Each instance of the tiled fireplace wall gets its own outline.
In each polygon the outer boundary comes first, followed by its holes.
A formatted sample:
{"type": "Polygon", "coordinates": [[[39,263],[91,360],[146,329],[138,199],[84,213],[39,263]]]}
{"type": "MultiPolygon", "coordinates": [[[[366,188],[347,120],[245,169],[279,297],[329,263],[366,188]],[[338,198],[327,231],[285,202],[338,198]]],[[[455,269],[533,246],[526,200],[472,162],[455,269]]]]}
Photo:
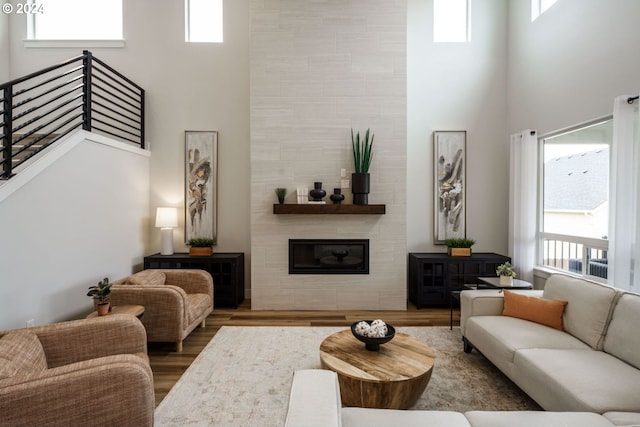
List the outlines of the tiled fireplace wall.
{"type": "MultiPolygon", "coordinates": [[[[406,0],[250,0],[251,48],[251,258],[252,277],[251,294],[253,309],[406,309],[406,136],[407,132],[406,57],[406,0]],[[279,186],[288,188],[287,203],[295,203],[295,187],[302,186],[313,188],[314,181],[321,181],[328,197],[334,187],[340,187],[340,169],[346,169],[348,179],[353,169],[350,136],[350,128],[363,131],[370,127],[375,135],[369,204],[386,204],[386,215],[273,215],[272,204],[278,202],[273,190],[279,186]],[[288,243],[290,239],[370,239],[370,275],[288,275],[288,243]]],[[[345,190],[346,202],[351,203],[351,190],[345,190]]],[[[417,197],[430,198],[429,190],[417,197]]]]}

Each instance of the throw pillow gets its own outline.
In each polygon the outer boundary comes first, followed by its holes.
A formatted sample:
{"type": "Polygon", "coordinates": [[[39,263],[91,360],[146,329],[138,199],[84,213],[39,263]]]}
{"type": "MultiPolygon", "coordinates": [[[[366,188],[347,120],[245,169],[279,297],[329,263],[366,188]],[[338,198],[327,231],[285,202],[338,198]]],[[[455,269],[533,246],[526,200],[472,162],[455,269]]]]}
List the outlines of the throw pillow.
{"type": "Polygon", "coordinates": [[[28,330],[16,330],[8,333],[0,338],[0,379],[9,378],[18,375],[32,375],[40,373],[47,368],[46,357],[41,343],[36,334],[28,330]]]}
{"type": "Polygon", "coordinates": [[[559,330],[563,330],[562,317],[567,301],[555,300],[547,299],[524,295],[505,290],[504,293],[504,304],[503,315],[527,320],[548,326],[559,330]]]}
{"type": "Polygon", "coordinates": [[[154,269],[147,269],[132,275],[127,278],[127,283],[132,285],[141,286],[161,286],[165,284],[166,276],[162,271],[154,269]]]}

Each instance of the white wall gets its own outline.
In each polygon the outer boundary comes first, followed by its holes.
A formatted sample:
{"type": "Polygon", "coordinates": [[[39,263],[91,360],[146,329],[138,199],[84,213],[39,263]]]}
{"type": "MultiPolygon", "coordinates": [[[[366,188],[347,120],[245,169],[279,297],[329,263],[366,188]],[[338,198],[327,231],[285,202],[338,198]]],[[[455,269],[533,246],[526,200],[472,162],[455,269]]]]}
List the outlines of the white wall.
{"type": "Polygon", "coordinates": [[[105,277],[114,280],[132,273],[133,267],[141,264],[144,250],[148,245],[149,209],[149,155],[141,150],[119,148],[124,144],[110,143],[107,139],[91,137],[101,142],[86,141],[72,137],[71,141],[64,142],[56,150],[69,150],[23,186],[0,202],[0,272],[0,329],[24,327],[28,319],[33,319],[36,325],[65,320],[87,314],[92,308],[92,301],[86,296],[87,288],[105,277]]]}
{"type": "Polygon", "coordinates": [[[6,82],[10,80],[9,63],[9,20],[8,15],[0,12],[0,84],[6,82]]]}
{"type": "MultiPolygon", "coordinates": [[[[251,225],[253,262],[252,309],[406,309],[406,0],[295,0],[251,0],[251,225]],[[276,187],[286,187],[291,194],[300,185],[312,188],[315,181],[321,181],[329,194],[340,185],[340,169],[345,167],[349,179],[354,171],[350,133],[351,128],[364,131],[369,127],[375,134],[369,204],[386,204],[386,215],[276,215],[272,213],[276,187]],[[288,242],[289,238],[331,239],[348,238],[370,239],[370,275],[288,275],[288,242]]],[[[351,190],[346,190],[347,203],[351,202],[351,190]]]]}
{"type": "Polygon", "coordinates": [[[637,21],[640,16],[640,2],[636,0],[560,0],[534,22],[530,22],[530,0],[509,0],[509,114],[508,129],[510,133],[525,129],[537,129],[539,135],[611,114],[613,109],[613,100],[617,95],[636,94],[640,91],[640,26],[637,21]]]}
{"type": "MultiPolygon", "coordinates": [[[[152,153],[151,164],[151,191],[149,216],[154,217],[157,206],[184,206],[184,130],[219,130],[218,189],[218,246],[214,249],[219,252],[245,251],[247,267],[250,261],[249,193],[249,23],[248,0],[224,1],[224,44],[199,43],[191,44],[184,43],[184,2],[180,0],[124,0],[124,32],[126,43],[124,48],[88,48],[95,55],[146,89],[146,139],[152,153]]],[[[17,77],[83,53],[80,48],[24,48],[22,42],[26,34],[26,23],[23,16],[10,15],[11,45],[10,59],[12,75],[17,77]]],[[[160,231],[149,223],[150,245],[141,249],[140,255],[147,255],[160,251],[160,231]]],[[[176,251],[187,251],[184,241],[184,217],[180,215],[179,229],[174,230],[174,244],[176,251]]],[[[250,283],[250,271],[246,271],[246,284],[250,283]]]]}
{"type": "Polygon", "coordinates": [[[506,86],[507,76],[507,13],[507,2],[503,0],[476,0],[472,1],[471,43],[433,43],[433,0],[408,0],[408,118],[407,177],[407,244],[409,252],[445,252],[444,246],[433,246],[433,130],[467,130],[467,237],[477,240],[473,250],[506,253],[508,208],[507,191],[508,163],[508,142],[506,134],[507,100],[506,86]]]}

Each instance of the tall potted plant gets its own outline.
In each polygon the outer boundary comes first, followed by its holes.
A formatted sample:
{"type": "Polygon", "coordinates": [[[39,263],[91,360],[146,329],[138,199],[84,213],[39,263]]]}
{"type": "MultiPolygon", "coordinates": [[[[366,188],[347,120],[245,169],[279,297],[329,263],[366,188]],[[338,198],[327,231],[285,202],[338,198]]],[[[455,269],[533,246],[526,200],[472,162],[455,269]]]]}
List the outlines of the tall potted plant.
{"type": "Polygon", "coordinates": [[[374,137],[374,134],[367,130],[363,139],[361,140],[359,131],[354,137],[353,129],[351,129],[352,148],[353,152],[355,171],[352,175],[352,182],[353,204],[358,205],[368,205],[368,194],[370,191],[370,180],[369,169],[373,154],[372,150],[374,137]]]}

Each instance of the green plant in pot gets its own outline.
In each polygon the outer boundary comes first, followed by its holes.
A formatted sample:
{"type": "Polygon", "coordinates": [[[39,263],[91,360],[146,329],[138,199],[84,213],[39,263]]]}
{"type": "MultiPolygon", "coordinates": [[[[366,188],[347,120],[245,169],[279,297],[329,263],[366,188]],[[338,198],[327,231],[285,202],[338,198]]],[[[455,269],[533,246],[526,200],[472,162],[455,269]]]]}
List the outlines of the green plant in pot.
{"type": "Polygon", "coordinates": [[[187,241],[187,245],[190,246],[189,254],[193,256],[210,256],[212,253],[212,247],[216,242],[211,238],[192,238],[187,241]]]}
{"type": "Polygon", "coordinates": [[[373,145],[374,135],[368,128],[362,140],[358,131],[355,135],[351,128],[352,149],[354,158],[354,163],[355,171],[352,175],[352,182],[353,204],[360,205],[364,205],[368,204],[368,194],[370,190],[370,179],[369,170],[373,155],[373,145]]]}
{"type": "Polygon", "coordinates": [[[278,199],[279,204],[283,204],[285,200],[286,194],[286,188],[276,188],[275,191],[276,194],[278,199]]]}
{"type": "Polygon", "coordinates": [[[461,238],[450,238],[443,240],[448,249],[448,256],[471,256],[471,248],[475,243],[475,239],[461,238]]]}
{"type": "Polygon", "coordinates": [[[510,262],[506,262],[496,267],[496,273],[500,278],[500,285],[505,286],[513,286],[513,280],[517,275],[510,262]]]}
{"type": "Polygon", "coordinates": [[[110,305],[108,297],[110,293],[111,284],[108,278],[105,278],[97,284],[88,288],[89,290],[87,296],[94,298],[94,306],[97,311],[99,316],[106,315],[109,311],[110,305]]]}

